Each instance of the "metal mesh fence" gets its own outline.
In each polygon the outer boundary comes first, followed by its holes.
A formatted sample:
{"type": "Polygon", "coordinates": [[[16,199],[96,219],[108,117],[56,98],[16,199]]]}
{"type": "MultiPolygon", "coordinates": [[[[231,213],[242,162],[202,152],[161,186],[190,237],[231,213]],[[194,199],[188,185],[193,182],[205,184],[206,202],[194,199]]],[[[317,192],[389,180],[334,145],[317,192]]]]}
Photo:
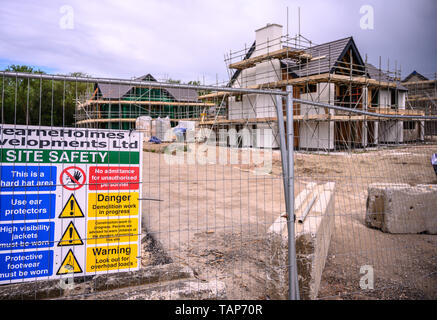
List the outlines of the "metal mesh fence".
{"type": "Polygon", "coordinates": [[[0,294],[2,299],[362,299],[434,298],[437,291],[436,262],[436,216],[434,207],[437,179],[430,161],[437,149],[435,136],[424,135],[422,128],[432,117],[391,115],[293,98],[293,87],[284,91],[160,83],[149,79],[121,80],[2,72],[1,125],[0,294]],[[310,117],[315,114],[330,113],[332,117],[310,117]],[[197,98],[202,95],[212,95],[208,102],[197,98]]]}

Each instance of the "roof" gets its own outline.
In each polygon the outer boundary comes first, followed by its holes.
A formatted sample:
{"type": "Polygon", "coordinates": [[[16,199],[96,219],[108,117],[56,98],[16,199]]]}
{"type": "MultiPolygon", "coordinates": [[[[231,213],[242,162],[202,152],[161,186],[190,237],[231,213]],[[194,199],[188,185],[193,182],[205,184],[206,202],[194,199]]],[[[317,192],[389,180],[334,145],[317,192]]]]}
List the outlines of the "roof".
{"type": "MultiPolygon", "coordinates": [[[[312,56],[314,58],[307,62],[302,62],[298,64],[293,59],[282,59],[281,63],[288,68],[289,72],[295,77],[303,77],[312,75],[332,72],[339,61],[350,49],[352,49],[359,64],[364,66],[364,62],[360,54],[352,37],[345,38],[310,47],[304,51],[312,56]]],[[[247,53],[243,60],[249,59],[254,51],[257,44],[254,42],[247,53]]],[[[242,71],[240,70],[236,70],[231,79],[228,85],[232,85],[242,71]]]]}
{"type": "Polygon", "coordinates": [[[402,82],[409,82],[410,80],[413,81],[423,81],[430,80],[416,71],[414,71],[408,75],[402,82]]]}
{"type": "Polygon", "coordinates": [[[385,73],[373,65],[369,63],[366,64],[366,65],[368,72],[369,75],[371,79],[374,79],[378,81],[384,82],[388,82],[393,80],[385,73]]]}
{"type": "MultiPolygon", "coordinates": [[[[96,84],[99,89],[102,96],[102,98],[109,99],[120,99],[128,93],[133,87],[134,86],[128,85],[109,84],[103,83],[98,83],[96,84]]],[[[135,80],[156,81],[150,74],[147,75],[135,78],[133,79],[135,80]]]]}
{"type": "MultiPolygon", "coordinates": [[[[314,58],[307,63],[301,63],[298,66],[295,61],[290,59],[284,59],[280,62],[287,67],[290,73],[291,73],[296,77],[303,77],[317,74],[330,72],[340,58],[348,51],[350,47],[353,47],[357,53],[358,60],[362,62],[362,60],[354,41],[352,37],[341,39],[314,46],[305,50],[305,53],[308,53],[314,58]]],[[[234,72],[227,86],[232,86],[232,85],[241,73],[240,68],[234,72]]],[[[243,60],[249,59],[256,48],[256,42],[253,43],[243,60]]]]}
{"type": "MultiPolygon", "coordinates": [[[[391,82],[395,81],[394,79],[371,64],[367,63],[366,65],[367,71],[371,79],[372,79],[383,82],[391,82]]],[[[408,89],[400,83],[398,81],[396,88],[399,90],[404,91],[408,91],[408,89]]]]}
{"type": "Polygon", "coordinates": [[[173,96],[176,101],[183,102],[197,102],[198,100],[198,94],[196,90],[190,89],[170,88],[166,88],[163,90],[165,90],[172,96],[173,96]]]}
{"type": "MultiPolygon", "coordinates": [[[[100,91],[102,98],[107,99],[120,99],[129,93],[134,86],[126,85],[109,84],[101,83],[96,84],[100,91]]],[[[198,102],[198,95],[196,90],[192,89],[166,88],[161,89],[166,91],[169,95],[173,97],[175,101],[184,102],[198,102]]],[[[152,75],[148,74],[147,75],[136,78],[133,80],[157,81],[152,75]]]]}
{"type": "MultiPolygon", "coordinates": [[[[243,59],[243,61],[249,59],[255,50],[256,48],[256,42],[255,40],[251,46],[243,59]]],[[[238,77],[242,70],[243,69],[237,69],[232,76],[232,77],[228,84],[226,85],[230,88],[238,77]]]]}
{"type": "Polygon", "coordinates": [[[119,85],[102,83],[98,83],[97,85],[103,98],[112,99],[119,99],[129,92],[132,88],[132,86],[126,85],[119,85]]]}
{"type": "Polygon", "coordinates": [[[266,26],[260,28],[254,31],[256,32],[272,26],[276,26],[282,28],[282,25],[275,23],[267,23],[266,26]]]}
{"type": "MultiPolygon", "coordinates": [[[[383,82],[391,82],[395,80],[388,75],[370,64],[364,62],[352,37],[349,37],[341,39],[310,47],[304,51],[312,56],[312,59],[307,62],[300,62],[300,64],[291,59],[282,59],[281,62],[283,66],[287,67],[290,74],[294,77],[298,78],[317,74],[330,73],[334,72],[338,63],[351,48],[358,64],[363,65],[363,71],[366,70],[368,78],[383,82]]],[[[249,59],[254,51],[257,44],[254,42],[247,53],[243,60],[249,59]]],[[[241,72],[238,68],[234,73],[228,85],[231,86],[235,81],[241,72]]],[[[400,83],[397,83],[397,90],[407,91],[408,89],[400,83]]]]}
{"type": "Polygon", "coordinates": [[[358,50],[352,37],[348,37],[346,38],[337,40],[319,45],[313,46],[305,50],[304,51],[312,56],[313,58],[307,62],[302,62],[298,64],[294,61],[290,59],[285,59],[281,61],[288,69],[291,74],[296,77],[303,77],[318,74],[329,73],[333,72],[338,63],[349,50],[352,49],[354,53],[358,63],[364,66],[364,62],[358,50]]]}

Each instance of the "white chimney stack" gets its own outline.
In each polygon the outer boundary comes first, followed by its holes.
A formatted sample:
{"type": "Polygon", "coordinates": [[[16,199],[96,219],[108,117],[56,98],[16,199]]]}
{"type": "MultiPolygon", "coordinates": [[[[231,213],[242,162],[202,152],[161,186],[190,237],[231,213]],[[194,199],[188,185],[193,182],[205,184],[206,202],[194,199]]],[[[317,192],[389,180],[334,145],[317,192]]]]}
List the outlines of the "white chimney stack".
{"type": "Polygon", "coordinates": [[[256,35],[256,50],[253,56],[257,56],[281,49],[282,25],[276,24],[267,24],[266,26],[255,31],[256,35]]]}

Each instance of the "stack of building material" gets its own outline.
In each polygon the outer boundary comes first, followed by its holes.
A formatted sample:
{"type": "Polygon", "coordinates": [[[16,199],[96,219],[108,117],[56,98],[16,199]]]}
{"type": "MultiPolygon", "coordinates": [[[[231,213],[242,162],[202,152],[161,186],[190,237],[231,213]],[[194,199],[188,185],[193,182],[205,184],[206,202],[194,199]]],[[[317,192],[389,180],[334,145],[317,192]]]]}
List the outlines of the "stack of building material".
{"type": "Polygon", "coordinates": [[[136,124],[135,126],[137,130],[143,132],[143,141],[149,141],[149,139],[155,134],[152,134],[153,122],[152,118],[148,116],[141,116],[136,119],[136,124]]]}
{"type": "Polygon", "coordinates": [[[437,153],[433,154],[433,155],[431,159],[431,163],[433,166],[434,170],[437,176],[437,153]]]}

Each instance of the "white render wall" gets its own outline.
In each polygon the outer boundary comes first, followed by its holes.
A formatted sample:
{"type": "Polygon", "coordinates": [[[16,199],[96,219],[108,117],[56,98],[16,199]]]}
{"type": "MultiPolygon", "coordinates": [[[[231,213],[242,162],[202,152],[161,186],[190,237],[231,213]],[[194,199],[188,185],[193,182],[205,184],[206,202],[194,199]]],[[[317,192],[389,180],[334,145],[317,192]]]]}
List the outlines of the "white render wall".
{"type": "MultiPolygon", "coordinates": [[[[281,73],[280,62],[278,59],[274,59],[274,60],[263,62],[256,65],[256,84],[261,84],[279,81],[282,79],[281,73]]],[[[275,97],[268,95],[257,95],[256,102],[256,118],[276,117],[275,97]]]]}
{"type": "Polygon", "coordinates": [[[379,92],[379,107],[384,108],[389,108],[391,105],[391,96],[389,90],[384,90],[380,89],[379,92]]]}
{"type": "Polygon", "coordinates": [[[334,122],[329,123],[327,122],[304,122],[306,121],[300,123],[299,130],[299,149],[303,149],[318,150],[320,149],[325,150],[329,149],[330,150],[334,150],[334,122]]]}
{"type": "MultiPolygon", "coordinates": [[[[365,120],[362,124],[362,131],[361,129],[362,134],[362,138],[361,142],[364,147],[366,147],[368,144],[368,132],[367,128],[368,124],[365,120]]],[[[362,96],[363,106],[363,110],[367,111],[368,109],[368,88],[366,87],[362,87],[362,96]]]]}
{"type": "MultiPolygon", "coordinates": [[[[270,24],[263,28],[256,30],[256,48],[253,56],[255,57],[270,52],[282,49],[281,41],[282,33],[282,25],[270,24]]],[[[255,147],[262,148],[279,148],[279,140],[278,127],[277,123],[264,123],[256,125],[256,136],[255,147]]],[[[259,63],[255,66],[256,70],[256,84],[261,84],[278,81],[282,79],[280,63],[278,59],[271,60],[259,63]]],[[[275,103],[276,98],[269,95],[256,95],[256,113],[255,118],[268,118],[277,116],[275,103]]]]}
{"type": "MultiPolygon", "coordinates": [[[[256,104],[256,95],[244,95],[241,97],[241,101],[237,101],[237,97],[233,96],[229,98],[229,119],[236,119],[255,118],[255,112],[254,107],[256,104]]],[[[249,69],[242,70],[240,74],[234,82],[232,86],[236,88],[247,87],[251,86],[256,84],[256,67],[248,68],[249,69]]]]}
{"type": "MultiPolygon", "coordinates": [[[[334,122],[320,122],[302,121],[299,126],[299,149],[325,149],[334,150],[334,122]]],[[[331,83],[319,83],[317,86],[317,92],[313,93],[301,94],[301,99],[326,103],[333,104],[335,89],[335,84],[331,83]]],[[[300,114],[302,115],[325,114],[325,109],[315,107],[310,105],[300,104],[300,114]]],[[[334,110],[331,109],[327,111],[332,115],[334,115],[334,110]]]]}
{"type": "MultiPolygon", "coordinates": [[[[266,95],[243,95],[241,101],[237,101],[236,97],[229,98],[229,119],[238,119],[257,118],[276,117],[276,110],[273,97],[266,95]]],[[[262,62],[251,68],[242,70],[232,87],[248,87],[254,85],[267,83],[281,80],[281,73],[280,62],[277,58],[275,60],[262,62]]],[[[282,36],[282,26],[275,24],[271,24],[256,31],[256,48],[252,56],[255,57],[267,53],[267,40],[269,43],[268,51],[273,51],[281,49],[280,37],[282,36]]]]}
{"type": "Polygon", "coordinates": [[[239,76],[232,86],[235,87],[241,88],[242,87],[247,87],[252,86],[256,84],[256,67],[252,67],[247,69],[242,70],[239,76]]]}
{"type": "Polygon", "coordinates": [[[386,121],[380,121],[379,124],[379,142],[382,143],[402,143],[403,141],[403,125],[402,121],[393,120],[390,120],[386,121]]]}
{"type": "Polygon", "coordinates": [[[257,95],[251,94],[246,95],[242,95],[241,101],[237,101],[235,96],[229,98],[229,120],[242,119],[252,119],[256,117],[255,112],[255,107],[257,103],[257,95]]]}
{"type": "Polygon", "coordinates": [[[266,26],[255,31],[256,35],[256,49],[253,55],[253,57],[259,56],[270,52],[282,49],[281,46],[282,26],[278,24],[267,24],[266,26]]]}
{"type": "Polygon", "coordinates": [[[379,144],[379,121],[375,121],[374,128],[374,144],[377,145],[379,144]]]}
{"type": "Polygon", "coordinates": [[[401,109],[405,110],[406,108],[406,92],[402,91],[398,91],[398,103],[399,109],[401,109]]]}
{"type": "MultiPolygon", "coordinates": [[[[411,141],[415,140],[419,140],[423,141],[424,139],[424,121],[416,121],[416,129],[414,130],[403,130],[403,121],[398,121],[402,124],[403,136],[403,142],[411,141]]],[[[406,109],[406,92],[404,91],[400,91],[402,92],[398,92],[398,95],[399,109],[406,109]]]]}
{"type": "Polygon", "coordinates": [[[277,123],[264,123],[256,125],[255,137],[253,146],[257,148],[279,148],[279,137],[278,133],[279,131],[277,123]]]}
{"type": "Polygon", "coordinates": [[[425,139],[425,121],[421,121],[419,122],[420,128],[420,138],[418,138],[422,141],[426,140],[425,139]]]}
{"type": "MultiPolygon", "coordinates": [[[[268,95],[255,95],[242,95],[241,98],[233,97],[229,97],[229,120],[264,118],[276,117],[275,97],[268,95]]],[[[247,87],[281,80],[282,78],[279,59],[274,60],[262,62],[251,68],[242,70],[232,87],[247,87]]],[[[256,31],[256,47],[252,57],[254,57],[281,49],[282,26],[275,24],[271,24],[256,31]]],[[[279,148],[278,138],[278,126],[273,123],[269,124],[260,124],[256,125],[257,132],[255,136],[254,146],[266,148],[279,148]]]]}
{"type": "MultiPolygon", "coordinates": [[[[388,121],[380,121],[379,124],[379,139],[378,139],[380,143],[403,143],[403,122],[396,120],[390,120],[388,121]]],[[[389,90],[379,90],[379,107],[384,108],[391,108],[391,95],[389,90]]],[[[406,94],[402,91],[398,91],[398,103],[399,109],[405,109],[405,100],[406,94]]]]}

